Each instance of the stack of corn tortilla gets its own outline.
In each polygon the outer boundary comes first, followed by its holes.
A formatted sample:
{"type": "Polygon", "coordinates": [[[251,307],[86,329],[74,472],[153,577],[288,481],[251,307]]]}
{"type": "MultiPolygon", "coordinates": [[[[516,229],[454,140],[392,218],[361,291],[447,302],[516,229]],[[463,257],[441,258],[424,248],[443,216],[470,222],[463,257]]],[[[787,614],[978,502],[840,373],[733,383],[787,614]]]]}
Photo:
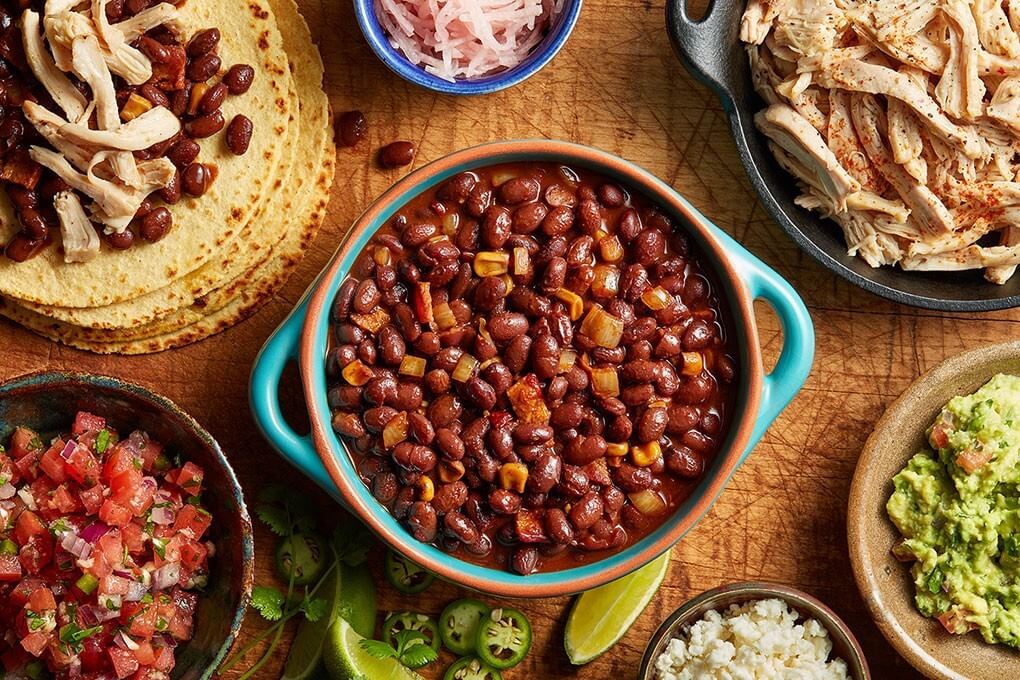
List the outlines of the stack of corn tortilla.
{"type": "MultiPolygon", "coordinates": [[[[211,25],[221,28],[220,54],[225,65],[248,63],[256,69],[255,83],[245,96],[229,99],[222,108],[228,120],[240,112],[252,119],[256,130],[246,155],[232,156],[219,135],[201,141],[203,160],[216,165],[218,178],[202,198],[185,198],[170,207],[175,226],[157,243],[140,243],[125,252],[104,248],[97,258],[86,263],[64,263],[58,248],[50,248],[35,258],[20,264],[0,257],[0,313],[39,334],[75,347],[99,353],[145,354],[189,344],[224,330],[250,315],[282,287],[316,235],[323,218],[334,171],[334,145],[328,100],[323,89],[323,66],[307,25],[293,0],[205,0],[183,4],[180,18],[188,35],[211,25]]],[[[8,240],[20,229],[8,197],[0,191],[0,243],[8,240]]]]}

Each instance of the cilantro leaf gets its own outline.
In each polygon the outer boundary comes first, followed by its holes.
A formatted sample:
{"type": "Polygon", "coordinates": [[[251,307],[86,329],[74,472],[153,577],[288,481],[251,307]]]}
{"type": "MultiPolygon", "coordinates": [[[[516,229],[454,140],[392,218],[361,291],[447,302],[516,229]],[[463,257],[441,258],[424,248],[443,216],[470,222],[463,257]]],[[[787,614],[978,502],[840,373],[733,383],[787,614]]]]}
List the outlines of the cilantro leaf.
{"type": "Polygon", "coordinates": [[[326,614],[328,605],[327,601],[322,598],[311,598],[304,601],[301,606],[301,610],[303,611],[307,620],[311,622],[316,622],[326,614]]]}
{"type": "Polygon", "coordinates": [[[378,659],[397,658],[397,653],[395,649],[385,642],[377,640],[364,639],[359,642],[362,649],[371,656],[378,659]]]}
{"type": "Polygon", "coordinates": [[[399,661],[404,665],[413,669],[419,668],[435,661],[439,656],[438,652],[429,645],[423,643],[413,645],[405,650],[399,657],[399,661]]]}
{"type": "Polygon", "coordinates": [[[275,588],[263,586],[257,586],[252,593],[251,604],[264,618],[270,621],[277,621],[283,616],[283,606],[285,599],[282,593],[275,588]]]}
{"type": "Polygon", "coordinates": [[[362,523],[348,517],[338,525],[334,531],[332,542],[335,556],[338,561],[342,562],[348,566],[355,567],[362,565],[367,561],[368,553],[374,537],[362,523]]]}
{"type": "Polygon", "coordinates": [[[284,537],[290,536],[291,532],[290,522],[285,509],[272,505],[259,505],[255,511],[260,520],[268,526],[272,532],[279,536],[284,537]]]}

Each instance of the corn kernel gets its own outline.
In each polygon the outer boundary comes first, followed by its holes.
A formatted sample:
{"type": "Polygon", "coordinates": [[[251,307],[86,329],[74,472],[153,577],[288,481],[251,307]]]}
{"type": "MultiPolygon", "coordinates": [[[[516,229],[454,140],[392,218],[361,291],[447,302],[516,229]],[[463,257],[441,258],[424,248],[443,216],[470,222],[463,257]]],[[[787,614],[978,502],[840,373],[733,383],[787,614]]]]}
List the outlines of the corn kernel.
{"type": "Polygon", "coordinates": [[[192,88],[187,109],[187,113],[192,116],[194,116],[198,113],[201,102],[206,93],[210,88],[210,84],[202,82],[203,83],[196,83],[192,88]]]}
{"type": "Polygon", "coordinates": [[[350,384],[356,386],[361,386],[365,384],[374,377],[374,372],[368,367],[363,364],[360,360],[356,359],[345,367],[342,371],[343,378],[350,384]]]}
{"type": "Polygon", "coordinates": [[[127,121],[131,121],[144,113],[152,109],[152,104],[146,99],[132,92],[120,113],[122,120],[127,121]]]}
{"type": "Polygon", "coordinates": [[[494,187],[498,187],[510,180],[517,177],[517,173],[506,171],[498,171],[493,174],[492,179],[492,183],[494,187]]]}
{"type": "Polygon", "coordinates": [[[400,443],[406,440],[408,435],[408,420],[406,412],[401,412],[389,420],[383,429],[382,438],[385,449],[391,449],[400,443]]]}
{"type": "Polygon", "coordinates": [[[624,253],[624,249],[617,236],[615,235],[603,239],[599,242],[599,246],[601,257],[604,261],[611,263],[618,262],[623,259],[624,253]]]}
{"type": "Polygon", "coordinates": [[[593,239],[596,244],[600,244],[609,234],[604,227],[600,227],[593,235],[593,239]]]}
{"type": "Polygon", "coordinates": [[[373,259],[378,266],[386,266],[390,264],[391,260],[391,251],[386,247],[381,246],[374,249],[373,254],[373,259]]]}
{"type": "Polygon", "coordinates": [[[576,320],[580,318],[584,310],[584,304],[583,299],[571,290],[561,287],[555,294],[557,298],[567,304],[569,313],[571,320],[576,320]]]}
{"type": "Polygon", "coordinates": [[[426,365],[426,359],[407,354],[403,358],[398,369],[399,374],[419,378],[424,376],[426,365]]]}
{"type": "Polygon", "coordinates": [[[651,465],[662,456],[662,450],[657,440],[646,444],[637,445],[632,447],[630,451],[633,463],[637,466],[642,467],[647,467],[651,465]]]}
{"type": "Polygon", "coordinates": [[[649,409],[654,407],[659,408],[664,408],[668,407],[670,402],[664,399],[658,399],[651,401],[648,405],[649,409]]]}
{"type": "Polygon", "coordinates": [[[500,469],[500,482],[501,488],[515,491],[518,493],[524,493],[528,477],[528,469],[523,463],[505,463],[500,469]]]}
{"type": "Polygon", "coordinates": [[[423,475],[419,478],[418,485],[420,494],[419,497],[421,501],[428,502],[434,498],[435,493],[434,484],[431,478],[427,475],[423,475]]]}
{"type": "Polygon", "coordinates": [[[701,373],[704,367],[704,360],[702,354],[697,352],[682,352],[683,366],[680,373],[687,376],[695,376],[701,373]]]}
{"type": "Polygon", "coordinates": [[[629,451],[629,443],[625,442],[620,443],[607,443],[607,455],[617,457],[625,456],[629,451]]]}
{"type": "Polygon", "coordinates": [[[483,277],[499,276],[507,273],[509,266],[509,254],[504,252],[484,251],[480,251],[474,258],[473,266],[476,276],[483,277]]]}
{"type": "Polygon", "coordinates": [[[442,222],[442,232],[446,235],[451,237],[457,233],[459,226],[459,215],[455,212],[451,212],[444,215],[442,222]]]}
{"type": "Polygon", "coordinates": [[[442,460],[439,466],[439,475],[441,480],[445,483],[451,483],[457,481],[463,477],[465,473],[465,467],[462,461],[442,460]]]}

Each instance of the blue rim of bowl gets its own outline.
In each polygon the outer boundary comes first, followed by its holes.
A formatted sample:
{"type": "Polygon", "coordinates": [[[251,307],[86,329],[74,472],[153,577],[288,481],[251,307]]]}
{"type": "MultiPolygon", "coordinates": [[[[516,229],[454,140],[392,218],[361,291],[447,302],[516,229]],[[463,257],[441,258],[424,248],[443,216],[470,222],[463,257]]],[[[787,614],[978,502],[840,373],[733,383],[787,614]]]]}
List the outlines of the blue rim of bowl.
{"type": "Polygon", "coordinates": [[[242,580],[242,595],[231,622],[229,633],[214,656],[212,662],[199,676],[201,680],[208,680],[213,677],[230,649],[238,639],[248,606],[254,581],[254,531],[244,498],[243,490],[232,467],[218,443],[206,429],[172,400],[138,384],[110,376],[73,371],[41,371],[21,375],[0,382],[0,389],[7,391],[23,387],[35,388],[75,383],[128,393],[135,398],[147,401],[176,416],[213,451],[231,486],[230,490],[236,504],[241,526],[247,528],[241,540],[244,562],[242,580]]]}
{"type": "Polygon", "coordinates": [[[397,49],[391,46],[385,30],[376,18],[374,0],[355,0],[355,13],[363,35],[378,58],[391,70],[409,82],[439,93],[461,95],[479,95],[493,93],[517,85],[540,71],[558,54],[571,34],[580,14],[583,0],[564,0],[564,8],[556,19],[550,32],[525,60],[511,69],[477,79],[449,81],[434,75],[412,63],[397,49]]]}

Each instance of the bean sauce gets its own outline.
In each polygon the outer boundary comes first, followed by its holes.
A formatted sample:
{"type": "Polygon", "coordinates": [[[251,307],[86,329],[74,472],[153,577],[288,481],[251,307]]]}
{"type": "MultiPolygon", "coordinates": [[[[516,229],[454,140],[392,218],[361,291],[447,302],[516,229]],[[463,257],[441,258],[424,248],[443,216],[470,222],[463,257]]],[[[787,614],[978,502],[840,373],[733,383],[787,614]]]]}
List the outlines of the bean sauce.
{"type": "Polygon", "coordinates": [[[597,174],[549,163],[499,165],[455,176],[411,201],[375,236],[341,286],[332,309],[334,331],[327,357],[334,431],[347,440],[360,475],[376,497],[417,537],[469,561],[527,574],[569,568],[620,551],[654,530],[691,494],[724,441],[731,420],[739,370],[733,327],[714,272],[702,266],[702,256],[665,213],[643,196],[597,174]]]}

